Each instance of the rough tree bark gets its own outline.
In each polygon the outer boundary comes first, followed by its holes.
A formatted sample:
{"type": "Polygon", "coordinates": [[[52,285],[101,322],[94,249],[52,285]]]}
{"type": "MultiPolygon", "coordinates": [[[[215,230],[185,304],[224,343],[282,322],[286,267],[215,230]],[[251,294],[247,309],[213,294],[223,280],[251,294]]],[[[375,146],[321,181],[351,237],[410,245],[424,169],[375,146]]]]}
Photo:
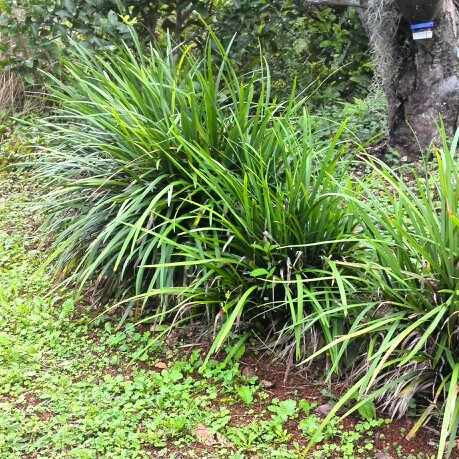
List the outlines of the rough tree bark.
{"type": "Polygon", "coordinates": [[[396,37],[394,50],[399,58],[400,66],[398,70],[398,77],[394,79],[387,91],[390,119],[390,139],[393,146],[411,155],[419,153],[419,148],[413,140],[413,131],[423,149],[438,137],[435,123],[441,113],[448,134],[452,134],[458,128],[459,104],[459,57],[458,36],[459,16],[457,7],[452,0],[444,0],[435,22],[432,39],[413,41],[406,21],[401,21],[396,37]]]}
{"type": "MultiPolygon", "coordinates": [[[[434,21],[433,39],[413,41],[409,20],[402,18],[393,41],[393,62],[397,63],[397,67],[385,85],[385,89],[389,108],[389,128],[391,145],[411,157],[419,155],[419,143],[422,149],[438,138],[435,122],[442,116],[448,134],[452,134],[459,126],[459,43],[458,39],[459,23],[459,2],[452,0],[441,0],[438,14],[434,21]]],[[[357,6],[361,8],[361,16],[365,22],[368,0],[306,0],[306,3],[357,6]]],[[[422,5],[424,0],[417,2],[422,5]]]]}

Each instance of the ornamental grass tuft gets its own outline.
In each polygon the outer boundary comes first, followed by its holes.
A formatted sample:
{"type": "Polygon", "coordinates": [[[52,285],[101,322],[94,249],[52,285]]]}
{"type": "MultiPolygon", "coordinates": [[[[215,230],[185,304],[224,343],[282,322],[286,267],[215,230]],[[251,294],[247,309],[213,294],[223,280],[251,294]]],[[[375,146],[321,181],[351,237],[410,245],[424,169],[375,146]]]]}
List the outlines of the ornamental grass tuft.
{"type": "Polygon", "coordinates": [[[415,406],[419,417],[407,437],[412,438],[422,425],[437,417],[441,424],[438,457],[450,456],[455,447],[459,416],[458,390],[459,386],[459,190],[459,176],[456,152],[459,139],[459,130],[449,144],[444,129],[440,124],[441,148],[432,145],[432,160],[425,160],[425,170],[419,175],[413,167],[409,174],[400,174],[381,162],[369,157],[365,158],[365,163],[374,170],[369,180],[361,181],[359,199],[355,199],[355,213],[364,231],[373,258],[368,260],[367,276],[371,277],[378,288],[379,305],[364,317],[358,317],[351,327],[351,333],[342,336],[319,351],[323,352],[341,342],[345,345],[357,339],[365,343],[353,379],[355,383],[331,412],[330,416],[350,400],[357,400],[350,412],[374,399],[394,417],[401,417],[415,406]]]}
{"type": "Polygon", "coordinates": [[[194,58],[193,49],[168,47],[164,50],[118,47],[115,53],[95,54],[76,44],[74,55],[64,62],[65,81],[54,80],[51,96],[57,108],[42,124],[46,146],[38,156],[39,171],[48,184],[45,229],[56,235],[46,265],[53,264],[59,277],[82,287],[91,282],[101,296],[119,299],[125,313],[162,323],[167,319],[177,324],[197,317],[207,327],[215,327],[216,336],[211,350],[217,350],[235,325],[261,327],[275,344],[281,344],[289,355],[299,358],[307,350],[346,332],[347,318],[362,307],[360,302],[349,302],[348,295],[362,284],[352,267],[336,264],[365,250],[358,237],[357,220],[349,210],[345,192],[350,186],[340,138],[344,123],[325,147],[312,140],[308,115],[304,110],[304,101],[294,97],[282,104],[270,99],[270,71],[266,64],[243,80],[236,75],[221,44],[213,36],[200,59],[194,58]]]}

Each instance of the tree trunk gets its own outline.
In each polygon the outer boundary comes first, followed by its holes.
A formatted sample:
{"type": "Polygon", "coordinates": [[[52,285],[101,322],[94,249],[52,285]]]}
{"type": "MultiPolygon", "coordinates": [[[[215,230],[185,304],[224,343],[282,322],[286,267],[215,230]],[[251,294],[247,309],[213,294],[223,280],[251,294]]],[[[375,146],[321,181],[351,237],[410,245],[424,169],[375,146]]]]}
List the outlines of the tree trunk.
{"type": "MultiPolygon", "coordinates": [[[[433,141],[438,141],[437,123],[441,114],[448,134],[453,134],[459,126],[459,49],[458,45],[459,13],[459,2],[455,0],[399,0],[304,0],[308,3],[353,6],[359,6],[360,15],[370,37],[376,58],[383,61],[385,86],[389,110],[390,145],[412,158],[420,155],[420,149],[426,148],[433,141]],[[398,2],[407,18],[401,20],[393,38],[388,30],[386,40],[394,39],[394,43],[386,47],[381,41],[381,30],[375,33],[369,20],[371,4],[389,8],[398,2]],[[434,21],[433,39],[413,40],[409,22],[425,22],[416,20],[425,10],[438,3],[433,10],[438,13],[434,21]]],[[[385,24],[380,25],[384,36],[385,24]]],[[[433,19],[427,17],[426,21],[433,19]]]]}
{"type": "Polygon", "coordinates": [[[444,0],[439,14],[435,20],[432,39],[419,40],[413,41],[408,22],[401,20],[395,39],[396,62],[400,63],[398,73],[386,89],[389,105],[390,141],[391,145],[411,157],[419,154],[419,147],[424,148],[437,139],[438,135],[435,123],[442,116],[448,134],[453,134],[458,126],[459,104],[459,59],[458,36],[459,17],[457,8],[452,0],[444,0]]]}

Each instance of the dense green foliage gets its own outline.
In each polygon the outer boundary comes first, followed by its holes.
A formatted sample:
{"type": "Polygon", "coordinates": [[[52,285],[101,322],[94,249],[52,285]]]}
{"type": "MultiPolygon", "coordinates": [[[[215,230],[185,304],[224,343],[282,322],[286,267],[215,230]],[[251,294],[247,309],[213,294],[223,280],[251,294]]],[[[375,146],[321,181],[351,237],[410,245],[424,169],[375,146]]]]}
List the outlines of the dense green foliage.
{"type": "Polygon", "coordinates": [[[327,106],[333,100],[342,98],[350,101],[354,97],[366,95],[373,76],[368,50],[368,37],[359,19],[357,10],[352,8],[310,6],[307,2],[287,0],[265,1],[243,0],[235,2],[227,2],[218,11],[213,23],[216,33],[225,45],[235,37],[229,52],[232,62],[241,75],[259,65],[260,49],[270,65],[273,83],[273,92],[281,99],[288,97],[293,80],[296,79],[298,91],[306,91],[317,104],[325,103],[327,106]]]}
{"type": "Polygon", "coordinates": [[[43,69],[59,74],[60,67],[60,55],[70,49],[76,41],[87,48],[94,49],[112,48],[113,44],[130,38],[128,23],[137,28],[140,36],[147,40],[155,40],[167,31],[173,32],[176,42],[182,41],[184,31],[197,25],[202,26],[202,20],[208,18],[212,10],[218,3],[206,0],[156,2],[124,0],[22,0],[15,2],[6,0],[0,2],[0,68],[19,72],[30,84],[43,76],[36,71],[43,69]],[[198,20],[198,14],[203,18],[198,20]]]}
{"type": "MultiPolygon", "coordinates": [[[[234,328],[247,337],[246,329],[263,330],[263,340],[282,347],[287,357],[313,359],[327,352],[330,374],[339,371],[355,383],[323,424],[347,401],[358,400],[353,409],[372,410],[370,400],[382,401],[394,413],[405,413],[414,395],[419,408],[428,408],[420,417],[419,426],[437,406],[443,420],[439,454],[452,447],[459,418],[456,387],[459,372],[455,328],[457,303],[458,201],[455,143],[436,151],[438,169],[428,182],[433,184],[432,194],[418,178],[413,189],[388,168],[365,158],[363,165],[344,155],[345,147],[340,140],[345,126],[340,126],[332,138],[318,141],[311,135],[310,118],[303,110],[304,102],[292,96],[283,103],[272,102],[269,67],[265,66],[240,80],[223,46],[215,39],[207,45],[204,59],[198,62],[187,48],[175,53],[170,45],[164,54],[152,48],[146,53],[121,46],[116,53],[95,54],[80,45],[65,64],[65,82],[55,79],[51,90],[57,111],[39,125],[45,144],[35,163],[50,192],[43,204],[47,215],[45,228],[56,235],[47,263],[56,266],[59,276],[82,287],[92,280],[97,293],[121,299],[122,318],[146,316],[157,324],[179,324],[198,318],[204,328],[214,328],[215,338],[210,352],[220,349],[234,328]],[[367,181],[351,177],[348,166],[373,169],[367,181]]],[[[138,352],[154,344],[153,339],[138,352]]]]}
{"type": "Polygon", "coordinates": [[[69,46],[71,38],[77,36],[89,45],[104,46],[108,39],[118,36],[123,37],[126,31],[126,26],[110,8],[114,4],[110,1],[98,0],[86,2],[81,2],[77,9],[75,2],[68,0],[61,3],[55,0],[26,0],[15,3],[10,1],[1,1],[0,6],[1,12],[0,16],[1,56],[0,65],[2,69],[15,71],[22,75],[28,83],[35,83],[38,77],[38,68],[58,72],[60,67],[59,60],[62,50],[69,46]]]}
{"type": "Polygon", "coordinates": [[[293,334],[297,358],[307,346],[315,346],[312,330],[318,325],[328,343],[347,329],[340,313],[349,308],[346,292],[354,290],[353,269],[335,265],[351,253],[356,260],[360,251],[356,234],[357,220],[351,215],[341,193],[347,182],[346,164],[341,158],[344,148],[338,144],[340,131],[328,145],[317,144],[311,137],[308,116],[303,113],[302,101],[292,98],[284,104],[271,103],[268,67],[254,73],[246,84],[239,80],[221,47],[222,66],[214,67],[211,48],[202,64],[185,53],[178,61],[171,51],[164,58],[153,49],[139,61],[128,49],[98,57],[78,46],[79,55],[66,63],[67,81],[55,81],[54,97],[61,107],[41,127],[47,147],[40,156],[39,172],[47,180],[51,195],[46,198],[47,231],[57,233],[48,262],[56,262],[60,274],[82,286],[95,277],[98,291],[129,301],[125,316],[134,308],[136,317],[144,308],[160,322],[172,316],[183,321],[196,315],[224,322],[214,348],[218,348],[239,316],[256,317],[268,324],[274,314],[283,343],[289,346],[293,334]]]}
{"type": "Polygon", "coordinates": [[[23,0],[16,2],[0,1],[0,69],[18,71],[30,84],[40,81],[43,76],[38,70],[43,69],[60,74],[60,54],[72,48],[75,41],[90,49],[114,49],[113,45],[130,39],[128,24],[133,26],[142,40],[160,46],[165,34],[168,30],[176,43],[193,42],[203,46],[203,37],[207,37],[203,23],[211,24],[225,46],[234,39],[230,57],[240,76],[259,64],[260,47],[270,63],[275,93],[281,97],[287,96],[293,79],[297,79],[299,88],[313,92],[309,85],[318,81],[325,82],[320,91],[315,92],[314,99],[318,102],[340,97],[348,100],[365,95],[372,75],[365,32],[354,9],[309,7],[300,1],[286,0],[268,1],[264,0],[224,1],[194,0],[189,2],[177,1],[161,2],[121,0],[23,0]]]}
{"type": "MultiPolygon", "coordinates": [[[[237,361],[244,352],[244,346],[229,345],[221,362],[211,361],[198,373],[202,364],[201,351],[197,349],[187,354],[172,345],[172,340],[150,349],[141,360],[129,365],[129,361],[148,340],[150,335],[148,328],[130,323],[119,329],[107,316],[97,322],[91,319],[91,307],[76,302],[70,292],[60,292],[52,297],[48,293],[50,277],[35,273],[43,253],[30,247],[38,242],[36,227],[40,217],[35,208],[23,205],[41,193],[35,180],[21,172],[0,173],[0,208],[0,393],[0,459],[20,459],[25,457],[66,459],[75,458],[158,458],[240,459],[256,454],[271,458],[298,459],[304,457],[303,446],[320,424],[316,402],[296,397],[280,400],[263,390],[256,376],[244,377],[237,361]],[[197,432],[204,436],[207,443],[198,441],[197,432]],[[292,441],[293,431],[300,444],[292,441]],[[245,409],[241,418],[241,403],[245,409]]],[[[384,420],[356,420],[353,428],[347,428],[334,417],[321,437],[313,457],[328,459],[338,452],[343,459],[362,459],[375,450],[374,433],[384,420]]]]}

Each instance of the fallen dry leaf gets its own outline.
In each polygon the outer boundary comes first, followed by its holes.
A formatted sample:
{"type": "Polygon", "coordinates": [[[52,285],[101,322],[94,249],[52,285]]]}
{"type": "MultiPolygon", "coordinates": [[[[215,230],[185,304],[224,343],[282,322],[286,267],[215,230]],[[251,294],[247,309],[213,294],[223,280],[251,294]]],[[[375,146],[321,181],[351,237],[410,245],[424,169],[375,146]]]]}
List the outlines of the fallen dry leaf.
{"type": "Polygon", "coordinates": [[[218,432],[214,432],[208,427],[202,424],[198,424],[195,430],[195,434],[197,441],[207,446],[219,445],[224,446],[231,446],[231,442],[228,439],[218,432]]]}
{"type": "Polygon", "coordinates": [[[162,369],[167,369],[168,367],[166,363],[162,362],[157,362],[154,366],[155,368],[162,369]]]}
{"type": "Polygon", "coordinates": [[[382,452],[377,452],[375,458],[376,459],[392,459],[394,458],[390,455],[386,453],[382,452]]]}

